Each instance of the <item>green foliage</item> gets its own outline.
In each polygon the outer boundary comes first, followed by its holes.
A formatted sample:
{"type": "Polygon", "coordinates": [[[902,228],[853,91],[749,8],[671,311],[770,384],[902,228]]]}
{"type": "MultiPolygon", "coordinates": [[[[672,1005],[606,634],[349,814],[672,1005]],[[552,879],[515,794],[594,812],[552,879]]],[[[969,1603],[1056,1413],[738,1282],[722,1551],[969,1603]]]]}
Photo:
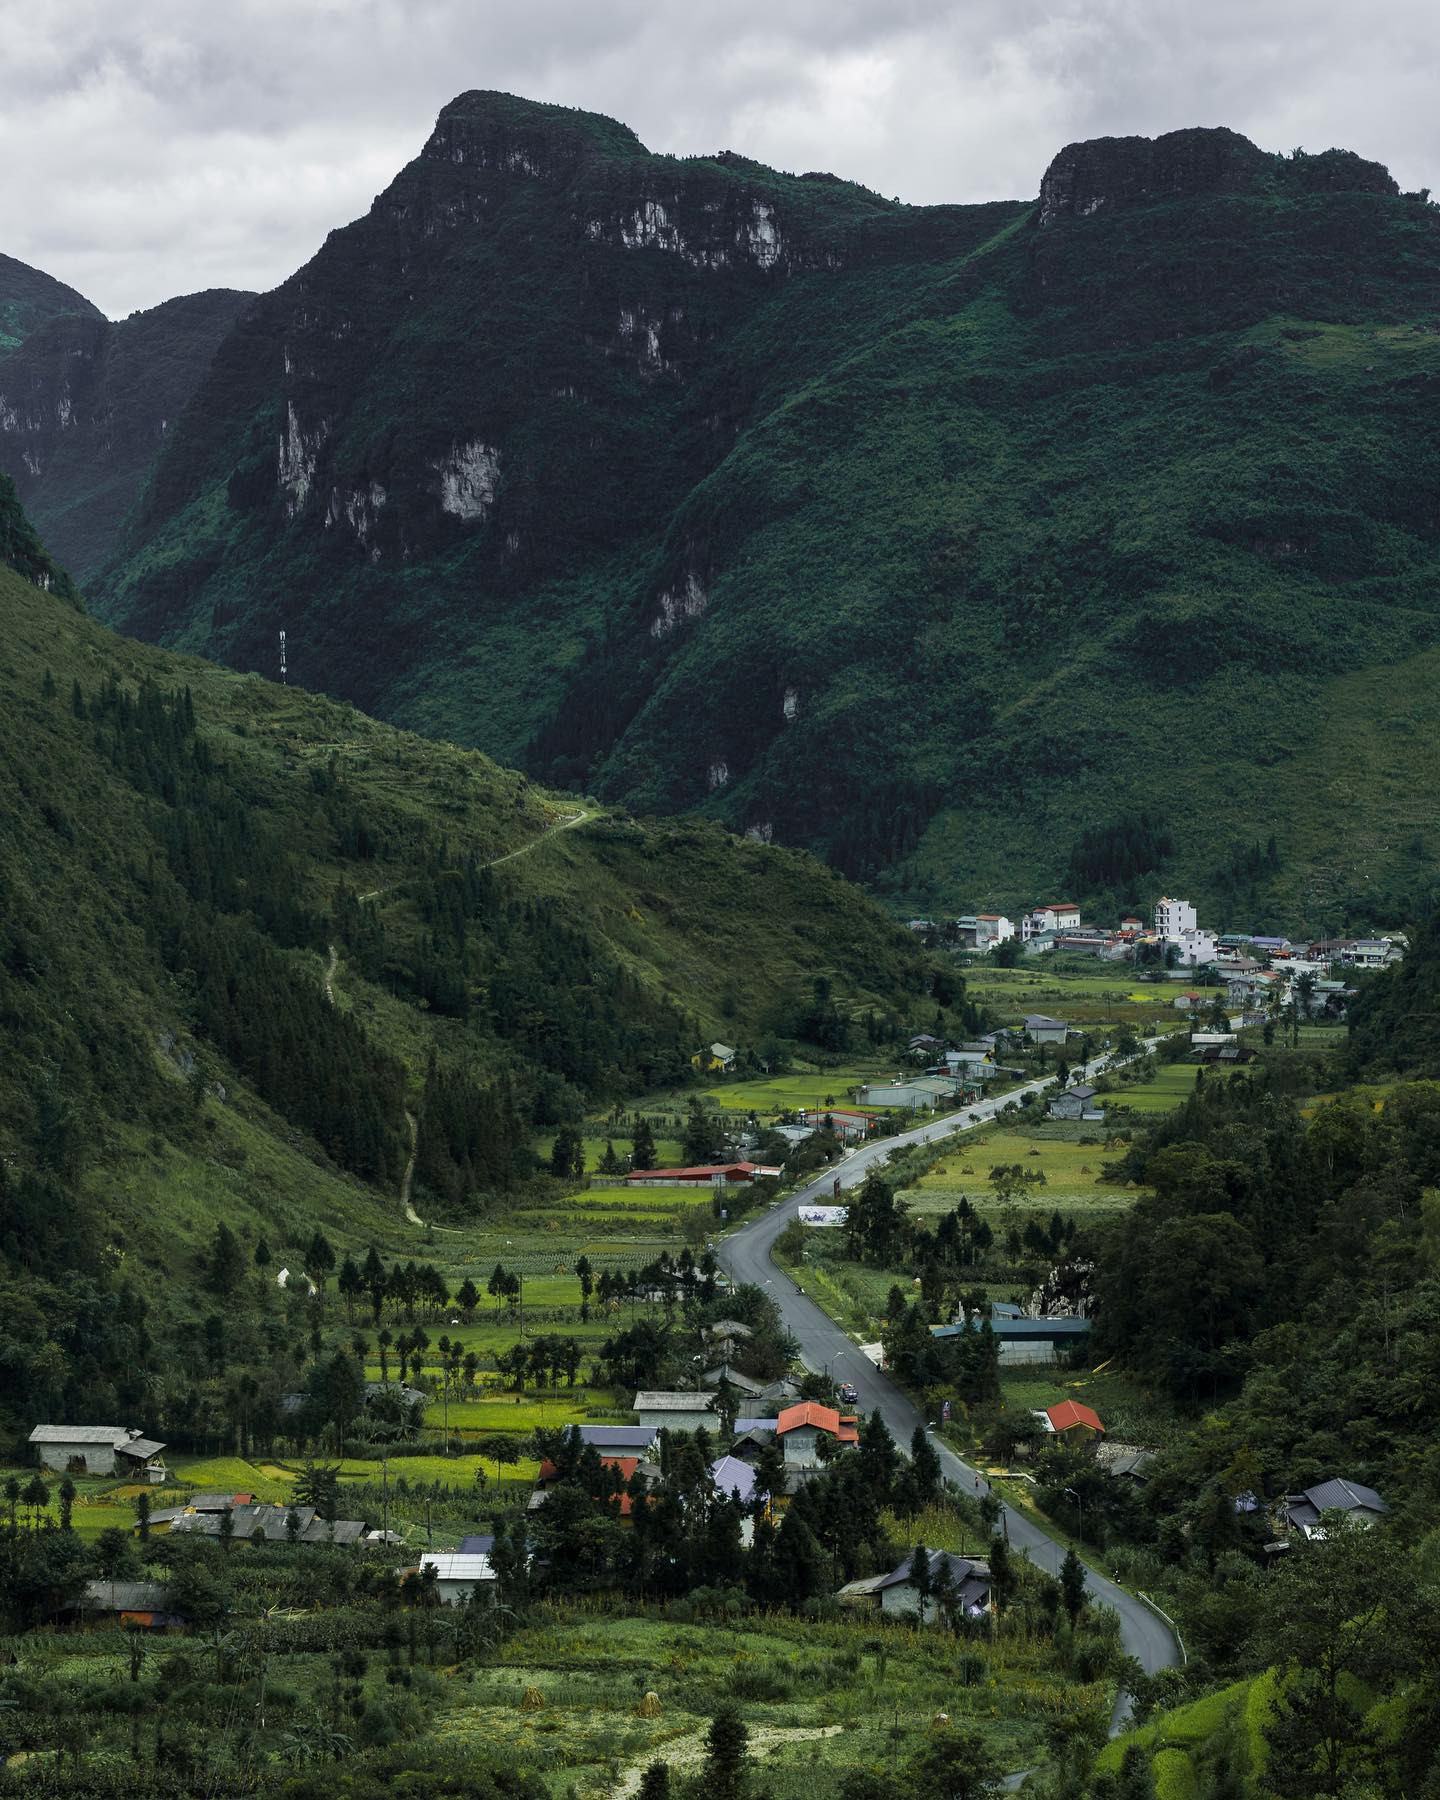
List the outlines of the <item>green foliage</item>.
{"type": "Polygon", "coordinates": [[[1039,206],[903,207],[828,177],[786,177],[742,159],[655,158],[617,124],[475,93],[447,107],[434,138],[366,218],[333,234],[302,276],[259,301],[224,343],[159,459],[144,509],[99,589],[128,628],[270,670],[282,619],[306,679],[407,723],[454,736],[650,811],[693,809],[810,847],[911,904],[1019,903],[1073,868],[1105,885],[1172,876],[1203,903],[1301,910],[1315,926],[1401,914],[1434,874],[1423,795],[1435,775],[1434,623],[1437,342],[1421,320],[1440,260],[1431,206],[1353,156],[1272,158],[1225,130],[1071,146],[1039,206]],[[495,457],[493,488],[467,519],[443,507],[439,475],[472,440],[480,419],[495,457]],[[1238,890],[1223,877],[1235,843],[1279,834],[1279,859],[1238,890]],[[1091,210],[1050,204],[1082,166],[1091,210]],[[1168,796],[1163,828],[1141,823],[1158,790],[1168,796]],[[303,480],[276,473],[279,439],[303,480]],[[394,220],[423,221],[400,252],[394,220]]]}

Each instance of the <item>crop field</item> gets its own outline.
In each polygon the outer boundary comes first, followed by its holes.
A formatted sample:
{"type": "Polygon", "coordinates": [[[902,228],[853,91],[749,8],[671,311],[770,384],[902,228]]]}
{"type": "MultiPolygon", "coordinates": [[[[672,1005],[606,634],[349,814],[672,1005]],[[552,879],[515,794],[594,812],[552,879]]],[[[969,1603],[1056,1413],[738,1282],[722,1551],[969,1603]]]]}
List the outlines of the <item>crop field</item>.
{"type": "Polygon", "coordinates": [[[1103,1103],[1107,1109],[1125,1108],[1143,1116],[1169,1111],[1191,1096],[1194,1090],[1199,1067],[1192,1064],[1178,1063],[1161,1066],[1151,1079],[1137,1084],[1120,1086],[1112,1093],[1103,1096],[1103,1103]]]}
{"type": "Polygon", "coordinates": [[[486,1743],[507,1760],[538,1771],[554,1795],[633,1795],[641,1771],[656,1757],[669,1762],[673,1777],[697,1769],[709,1716],[725,1701],[741,1702],[767,1793],[777,1800],[808,1800],[854,1769],[886,1770],[914,1755],[933,1732],[936,1713],[947,1712],[953,1728],[979,1731],[1005,1769],[1024,1768],[1040,1754],[1047,1730],[1078,1714],[1103,1720],[1109,1697],[1106,1683],[1081,1685],[1046,1666],[1042,1648],[1022,1639],[958,1641],[921,1628],[884,1626],[871,1614],[844,1621],[753,1619],[726,1625],[682,1624],[657,1616],[618,1618],[578,1606],[552,1609],[553,1620],[524,1629],[506,1643],[496,1663],[436,1721],[441,1735],[486,1743]]]}
{"type": "Polygon", "coordinates": [[[1104,1176],[1104,1165],[1119,1156],[1119,1148],[1105,1148],[1105,1126],[1060,1122],[997,1130],[963,1138],[957,1146],[904,1193],[913,1213],[924,1217],[951,1211],[963,1194],[997,1225],[1012,1211],[1020,1215],[1022,1225],[1030,1213],[1126,1206],[1135,1194],[1104,1176]],[[1044,1178],[1007,1206],[996,1206],[988,1172],[997,1165],[1017,1165],[1044,1178]]]}
{"type": "Polygon", "coordinates": [[[963,968],[970,1000],[989,1008],[1003,1024],[1017,1024],[1027,1013],[1046,1012],[1094,1033],[1126,1023],[1151,1029],[1167,1029],[1177,1023],[1173,1003],[1178,983],[1136,981],[1133,970],[1117,968],[1094,974],[1075,974],[1021,967],[1009,970],[968,964],[963,968]]]}

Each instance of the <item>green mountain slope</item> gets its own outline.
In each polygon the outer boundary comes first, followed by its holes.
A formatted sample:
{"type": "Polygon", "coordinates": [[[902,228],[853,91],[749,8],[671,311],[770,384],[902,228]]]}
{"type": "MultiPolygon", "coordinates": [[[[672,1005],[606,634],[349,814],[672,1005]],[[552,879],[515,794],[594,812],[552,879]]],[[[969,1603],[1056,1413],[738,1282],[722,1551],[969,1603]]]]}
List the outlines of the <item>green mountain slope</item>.
{"type": "Polygon", "coordinates": [[[96,319],[103,316],[83,295],[45,273],[6,255],[0,254],[0,354],[12,349],[40,326],[52,319],[66,315],[96,319]]]}
{"type": "Polygon", "coordinates": [[[1082,828],[1161,807],[1176,847],[1164,877],[1216,901],[1248,845],[1275,836],[1278,868],[1263,901],[1317,926],[1400,905],[1435,848],[1425,838],[1435,570],[1440,212],[1349,153],[1274,158],[1226,130],[1071,145],[1053,161],[1035,206],[907,208],[826,176],[784,177],[740,158],[656,158],[612,120],[474,93],[447,107],[423,152],[360,219],[236,326],[166,448],[100,603],[124,629],[269,672],[281,627],[304,679],[421,730],[452,736],[647,810],[700,810],[757,836],[804,843],[912,903],[1019,902],[1063,877],[1082,828]],[[1337,730],[1381,777],[1313,800],[1337,730]],[[1382,669],[1385,709],[1417,754],[1392,756],[1354,676],[1382,669]],[[1343,846],[1378,813],[1386,841],[1360,861],[1343,846]]]}
{"type": "Polygon", "coordinates": [[[11,477],[29,514],[55,555],[83,585],[111,556],[121,524],[134,505],[169,428],[175,424],[221,340],[250,296],[233,290],[212,290],[172,300],[113,324],[93,310],[59,312],[40,322],[0,362],[0,472],[11,477]]]}
{"type": "Polygon", "coordinates": [[[0,477],[0,516],[27,569],[1,568],[0,754],[9,773],[0,816],[0,1280],[79,1269],[102,1283],[117,1267],[154,1292],[185,1282],[219,1217],[286,1245],[327,1222],[352,1239],[398,1217],[398,1194],[415,1120],[415,1200],[428,1216],[471,1217],[530,1177],[532,1137],[595,1103],[686,1078],[695,1043],[721,1034],[744,1046],[791,1035],[824,974],[842,1014],[875,1008],[899,1029],[934,1013],[933,971],[910,937],[858,891],[806,855],[742,843],[709,824],[645,826],[605,808],[548,794],[477,753],[414,738],[333,702],[115,637],[64,597],[0,477]]]}

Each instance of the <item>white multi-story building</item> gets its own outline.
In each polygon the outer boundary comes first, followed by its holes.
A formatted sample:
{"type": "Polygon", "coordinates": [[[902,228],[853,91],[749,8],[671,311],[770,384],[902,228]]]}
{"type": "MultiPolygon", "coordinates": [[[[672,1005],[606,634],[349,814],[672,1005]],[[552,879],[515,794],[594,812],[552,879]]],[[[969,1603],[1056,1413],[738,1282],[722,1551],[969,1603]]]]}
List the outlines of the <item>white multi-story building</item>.
{"type": "Polygon", "coordinates": [[[1177,946],[1180,963],[1185,966],[1201,966],[1216,962],[1218,953],[1218,944],[1214,932],[1197,928],[1167,940],[1177,946]]]}
{"type": "Polygon", "coordinates": [[[1197,930],[1197,916],[1195,908],[1186,900],[1162,896],[1155,904],[1155,935],[1163,941],[1180,941],[1197,930]]]}
{"type": "Polygon", "coordinates": [[[976,941],[978,946],[987,947],[1011,939],[1016,935],[1014,923],[1007,916],[982,914],[976,916],[976,941]]]}
{"type": "Polygon", "coordinates": [[[1080,923],[1079,907],[1067,901],[1037,906],[1022,919],[1022,938],[1027,941],[1043,934],[1056,933],[1077,928],[1080,923]]]}

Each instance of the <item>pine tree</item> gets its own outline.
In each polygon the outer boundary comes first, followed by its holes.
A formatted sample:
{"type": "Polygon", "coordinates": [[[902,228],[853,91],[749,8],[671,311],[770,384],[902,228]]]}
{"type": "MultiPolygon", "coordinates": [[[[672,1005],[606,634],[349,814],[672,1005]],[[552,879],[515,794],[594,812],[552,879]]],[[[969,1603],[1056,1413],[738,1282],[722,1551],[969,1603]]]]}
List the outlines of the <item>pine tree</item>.
{"type": "Polygon", "coordinates": [[[1068,1549],[1060,1570],[1060,1583],[1062,1603],[1073,1629],[1085,1604],[1086,1578],[1085,1569],[1073,1547],[1068,1549]]]}
{"type": "Polygon", "coordinates": [[[653,1132],[647,1118],[637,1113],[632,1136],[631,1168],[638,1170],[648,1170],[656,1167],[657,1147],[653,1132]]]}

